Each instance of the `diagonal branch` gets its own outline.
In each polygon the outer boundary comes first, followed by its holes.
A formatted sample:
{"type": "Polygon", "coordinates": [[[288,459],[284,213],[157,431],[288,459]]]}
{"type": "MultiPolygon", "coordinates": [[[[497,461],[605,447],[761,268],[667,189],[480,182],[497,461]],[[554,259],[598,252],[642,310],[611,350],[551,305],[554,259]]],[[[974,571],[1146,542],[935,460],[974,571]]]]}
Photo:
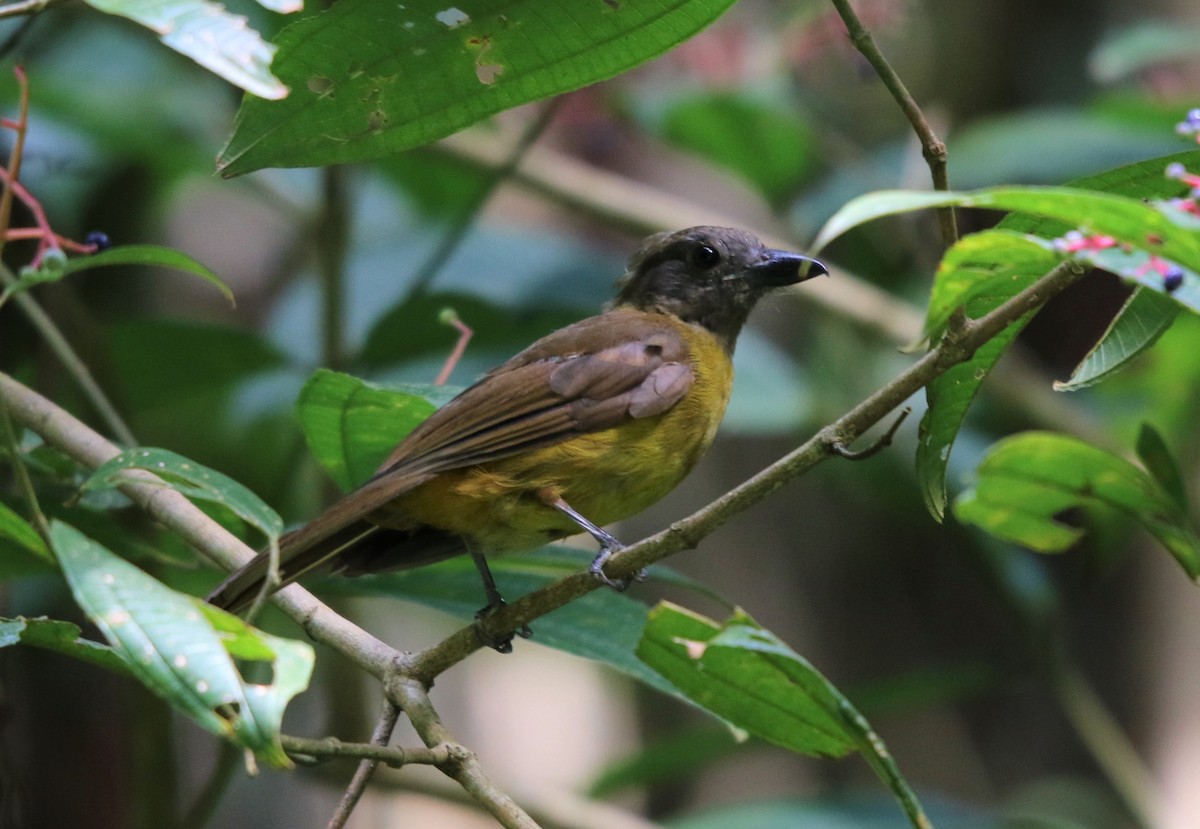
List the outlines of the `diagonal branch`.
{"type": "MultiPolygon", "coordinates": [[[[948,336],[922,358],[793,451],[690,516],[612,556],[605,570],[614,578],[628,576],[679,551],[695,547],[699,541],[794,478],[836,455],[835,444],[849,445],[908,398],[951,367],[969,359],[976,349],[1028,312],[1039,307],[1082,275],[1082,266],[1067,261],[977,321],[966,319],[953,338],[948,336]]],[[[489,633],[512,631],[600,586],[587,572],[579,572],[525,596],[493,613],[487,620],[489,633]]],[[[413,657],[412,673],[427,683],[481,646],[475,627],[467,627],[413,657]]]]}
{"type": "MultiPolygon", "coordinates": [[[[869,32],[855,13],[848,0],[832,0],[834,6],[846,27],[852,43],[876,71],[884,85],[893,96],[921,142],[923,156],[930,168],[934,189],[944,191],[949,189],[946,146],[937,135],[903,82],[885,58],[869,32]]],[[[944,207],[937,210],[944,244],[949,247],[957,241],[958,233],[953,207],[944,207]]]]}

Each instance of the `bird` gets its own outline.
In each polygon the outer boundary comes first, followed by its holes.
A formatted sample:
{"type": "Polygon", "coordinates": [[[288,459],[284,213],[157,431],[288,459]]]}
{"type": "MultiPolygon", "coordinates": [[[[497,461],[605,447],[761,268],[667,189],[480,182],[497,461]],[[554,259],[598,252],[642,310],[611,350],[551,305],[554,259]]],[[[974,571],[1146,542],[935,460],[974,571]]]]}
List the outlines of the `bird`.
{"type": "MultiPolygon", "coordinates": [[[[767,293],[829,272],[820,261],[798,253],[770,248],[751,233],[735,228],[700,226],[649,236],[637,249],[617,283],[616,297],[606,310],[544,336],[461,392],[402,439],[370,480],[279,541],[277,589],[321,567],[349,576],[420,566],[461,554],[471,555],[481,575],[488,602],[479,618],[505,604],[487,566],[486,555],[531,549],[584,531],[600,544],[588,571],[603,584],[622,591],[631,580],[608,577],[603,565],[623,545],[602,527],[641,512],[677,486],[711,445],[728,404],[733,380],[732,357],[738,336],[755,304],[767,293]]],[[[265,550],[218,585],[207,601],[235,613],[248,608],[263,591],[271,560],[265,550]]],[[[512,648],[510,635],[485,642],[503,653],[512,648]]]]}

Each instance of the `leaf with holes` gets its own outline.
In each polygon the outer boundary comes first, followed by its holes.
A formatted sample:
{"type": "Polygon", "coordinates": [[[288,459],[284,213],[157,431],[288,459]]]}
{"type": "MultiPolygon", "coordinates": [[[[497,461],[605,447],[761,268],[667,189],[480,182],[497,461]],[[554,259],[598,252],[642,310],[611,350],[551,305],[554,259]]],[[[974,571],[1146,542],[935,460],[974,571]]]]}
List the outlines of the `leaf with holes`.
{"type": "Polygon", "coordinates": [[[244,622],[193,597],[173,591],[65,523],[55,522],[51,529],[51,542],[77,602],[136,676],[146,686],[203,727],[250,750],[266,762],[279,768],[291,765],[278,740],[281,721],[286,702],[307,686],[315,658],[311,647],[305,643],[270,636],[247,626],[244,622]],[[243,679],[232,659],[269,666],[271,681],[260,683],[243,679]]]}
{"type": "Polygon", "coordinates": [[[404,3],[380,3],[373,0],[341,0],[323,12],[290,25],[279,34],[273,70],[293,93],[281,102],[247,98],[239,111],[233,135],[217,163],[222,176],[240,175],[266,166],[315,166],[379,158],[434,141],[505,109],[579,88],[613,76],[658,55],[700,31],[731,6],[732,0],[595,0],[585,3],[548,3],[543,0],[477,0],[460,8],[445,0],[408,0],[404,3]]]}
{"type": "Polygon", "coordinates": [[[976,525],[996,536],[1040,552],[1057,552],[1067,549],[1081,537],[1083,531],[1057,521],[1057,515],[1070,508],[1099,504],[1118,510],[1141,523],[1172,554],[1192,579],[1200,578],[1200,542],[1185,510],[1156,478],[1123,459],[1069,436],[1043,432],[1029,432],[1000,441],[993,447],[977,470],[977,482],[956,499],[953,512],[960,521],[976,525]]]}

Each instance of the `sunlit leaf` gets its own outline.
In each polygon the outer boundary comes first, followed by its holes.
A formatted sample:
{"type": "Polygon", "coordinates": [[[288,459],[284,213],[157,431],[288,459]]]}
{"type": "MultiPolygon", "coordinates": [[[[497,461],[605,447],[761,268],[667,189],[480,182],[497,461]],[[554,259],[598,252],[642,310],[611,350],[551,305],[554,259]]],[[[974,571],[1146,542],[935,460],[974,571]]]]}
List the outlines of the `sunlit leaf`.
{"type": "Polygon", "coordinates": [[[996,443],[978,468],[976,483],[957,498],[953,509],[958,520],[977,525],[998,537],[1043,552],[1058,552],[1070,547],[1082,534],[1082,530],[1060,523],[1056,517],[1067,508],[1097,504],[1113,508],[1139,522],[1168,549],[1192,579],[1200,576],[1200,542],[1185,511],[1155,478],[1124,460],[1072,437],[1044,432],[1027,432],[996,443]]]}
{"type": "Polygon", "coordinates": [[[184,594],[175,592],[64,523],[54,522],[51,531],[53,546],[77,602],[141,682],[203,727],[249,749],[271,765],[286,767],[291,765],[278,741],[283,710],[289,700],[307,686],[314,660],[312,648],[305,643],[277,638],[252,629],[235,617],[184,594]],[[270,663],[270,683],[246,681],[232,660],[270,663]]]}
{"type": "Polygon", "coordinates": [[[499,111],[601,81],[654,57],[698,32],[732,5],[732,0],[619,0],[582,3],[548,3],[537,0],[480,0],[460,7],[437,0],[385,4],[369,0],[341,0],[322,13],[294,23],[280,33],[274,71],[293,93],[278,103],[248,97],[239,113],[234,134],[217,164],[223,175],[237,175],[267,166],[313,166],[377,158],[431,142],[499,111]]]}
{"type": "MultiPolygon", "coordinates": [[[[222,5],[204,0],[84,0],[99,11],[128,18],[154,31],[166,46],[190,58],[213,73],[262,98],[277,99],[285,97],[289,91],[271,72],[270,67],[277,47],[264,41],[259,33],[247,26],[246,18],[227,11],[222,5]]],[[[267,0],[261,5],[276,11],[291,12],[299,9],[302,4],[287,0],[267,0]]]]}

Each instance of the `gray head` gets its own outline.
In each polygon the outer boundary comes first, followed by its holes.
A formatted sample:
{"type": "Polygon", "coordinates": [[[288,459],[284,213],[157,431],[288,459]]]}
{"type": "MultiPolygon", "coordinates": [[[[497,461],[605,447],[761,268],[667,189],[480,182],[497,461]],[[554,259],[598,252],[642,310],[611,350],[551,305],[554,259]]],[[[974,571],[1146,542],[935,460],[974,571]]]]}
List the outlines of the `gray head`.
{"type": "Polygon", "coordinates": [[[828,272],[819,261],[796,253],[768,248],[752,234],[739,229],[710,226],[698,226],[678,231],[661,233],[647,238],[628,262],[627,272],[620,280],[614,306],[631,306],[641,310],[668,313],[708,329],[732,352],[737,336],[755,303],[770,290],[796,283],[828,272]]]}

